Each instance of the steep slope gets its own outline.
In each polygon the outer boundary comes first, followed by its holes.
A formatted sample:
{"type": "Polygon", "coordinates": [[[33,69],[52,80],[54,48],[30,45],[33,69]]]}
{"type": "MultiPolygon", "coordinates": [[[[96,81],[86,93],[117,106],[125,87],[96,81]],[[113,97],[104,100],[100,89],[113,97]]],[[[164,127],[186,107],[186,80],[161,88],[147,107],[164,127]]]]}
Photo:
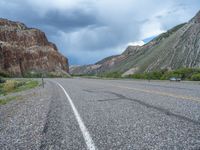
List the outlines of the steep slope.
{"type": "Polygon", "coordinates": [[[173,28],[167,32],[162,34],[145,45],[140,47],[138,46],[129,46],[121,55],[109,57],[99,62],[94,65],[83,66],[79,67],[74,67],[69,71],[73,74],[101,74],[107,72],[112,72],[117,71],[125,74],[131,74],[141,72],[158,70],[163,69],[168,69],[172,70],[177,69],[181,67],[200,67],[200,12],[198,12],[196,16],[187,23],[179,25],[173,28]]]}
{"type": "Polygon", "coordinates": [[[16,22],[10,21],[6,19],[0,19],[0,72],[8,74],[12,76],[22,76],[27,73],[32,72],[41,72],[39,73],[55,72],[65,74],[69,71],[68,68],[68,60],[58,52],[56,45],[48,41],[44,33],[40,30],[26,27],[23,23],[16,22]]]}

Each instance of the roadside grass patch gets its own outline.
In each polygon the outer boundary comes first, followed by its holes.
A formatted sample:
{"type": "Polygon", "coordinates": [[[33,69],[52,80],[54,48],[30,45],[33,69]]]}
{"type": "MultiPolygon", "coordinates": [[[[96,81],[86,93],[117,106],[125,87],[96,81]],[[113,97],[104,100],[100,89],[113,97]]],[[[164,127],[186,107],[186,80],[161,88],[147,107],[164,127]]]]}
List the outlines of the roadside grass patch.
{"type": "Polygon", "coordinates": [[[26,90],[34,88],[38,86],[39,86],[39,81],[33,80],[13,80],[9,79],[8,81],[7,79],[5,83],[1,83],[0,86],[0,96],[6,95],[10,93],[23,91],[26,90]]]}
{"type": "Polygon", "coordinates": [[[70,76],[70,75],[63,72],[46,72],[42,73],[33,71],[29,71],[25,73],[23,77],[26,78],[69,78],[70,76]]]}
{"type": "Polygon", "coordinates": [[[37,87],[39,84],[39,82],[35,80],[27,80],[29,81],[25,81],[23,84],[22,81],[20,86],[16,86],[18,87],[14,90],[14,92],[18,92],[30,89],[37,87]]]}
{"type": "Polygon", "coordinates": [[[3,91],[7,93],[12,92],[16,87],[16,81],[14,80],[6,80],[6,81],[3,86],[3,91]]]}
{"type": "Polygon", "coordinates": [[[3,90],[3,85],[4,84],[0,83],[0,96],[4,95],[5,92],[3,90]]]}

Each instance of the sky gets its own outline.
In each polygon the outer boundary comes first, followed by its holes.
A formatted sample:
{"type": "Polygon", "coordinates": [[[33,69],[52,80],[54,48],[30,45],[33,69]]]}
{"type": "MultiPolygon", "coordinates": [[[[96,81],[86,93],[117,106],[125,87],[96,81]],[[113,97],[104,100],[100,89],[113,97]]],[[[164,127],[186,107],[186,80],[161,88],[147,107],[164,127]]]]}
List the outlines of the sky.
{"type": "Polygon", "coordinates": [[[50,41],[56,44],[60,52],[68,58],[70,65],[82,65],[94,63],[105,57],[122,53],[128,45],[142,45],[146,43],[154,37],[166,31],[176,25],[189,21],[200,9],[200,0],[167,0],[163,1],[159,0],[0,0],[0,18],[6,18],[15,21],[19,21],[24,23],[29,27],[38,28],[45,32],[49,40],[50,41]]]}

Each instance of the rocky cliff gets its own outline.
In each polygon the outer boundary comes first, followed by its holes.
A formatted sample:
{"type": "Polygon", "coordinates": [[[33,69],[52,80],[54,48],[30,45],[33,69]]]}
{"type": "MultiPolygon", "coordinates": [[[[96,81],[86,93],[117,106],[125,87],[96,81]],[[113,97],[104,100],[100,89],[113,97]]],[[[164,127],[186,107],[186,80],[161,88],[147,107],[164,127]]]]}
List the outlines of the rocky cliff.
{"type": "Polygon", "coordinates": [[[196,16],[187,23],[182,24],[175,27],[165,33],[162,34],[143,46],[129,46],[125,51],[125,52],[120,55],[114,56],[109,57],[102,60],[93,65],[89,65],[76,67],[72,67],[69,71],[73,74],[101,74],[111,72],[115,72],[115,71],[123,73],[123,75],[133,74],[136,73],[152,71],[164,69],[173,70],[183,67],[189,67],[191,68],[200,67],[200,12],[198,12],[196,16]]]}
{"type": "Polygon", "coordinates": [[[40,30],[26,27],[23,23],[10,21],[5,19],[0,19],[0,73],[4,73],[13,76],[22,76],[30,72],[45,73],[51,72],[55,72],[65,74],[69,71],[68,68],[68,60],[58,52],[56,45],[48,41],[44,33],[40,30]]]}

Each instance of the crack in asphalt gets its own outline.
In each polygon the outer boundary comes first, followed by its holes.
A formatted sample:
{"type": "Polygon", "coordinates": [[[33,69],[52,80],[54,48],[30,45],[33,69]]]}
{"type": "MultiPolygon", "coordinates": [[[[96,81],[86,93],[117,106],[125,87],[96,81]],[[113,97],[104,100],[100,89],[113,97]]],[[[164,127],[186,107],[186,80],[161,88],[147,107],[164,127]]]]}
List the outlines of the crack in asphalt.
{"type": "Polygon", "coordinates": [[[153,105],[150,104],[140,100],[127,97],[121,94],[115,93],[116,92],[104,91],[97,91],[87,90],[83,90],[83,91],[91,93],[106,93],[111,94],[116,96],[117,98],[110,99],[106,99],[96,100],[101,102],[106,101],[110,101],[123,100],[127,100],[133,102],[135,102],[139,104],[148,108],[150,108],[158,111],[168,116],[172,116],[177,118],[183,120],[194,123],[196,125],[200,125],[200,122],[192,119],[185,116],[184,116],[177,114],[176,114],[172,112],[167,109],[153,105]]]}
{"type": "MultiPolygon", "coordinates": [[[[59,147],[63,147],[62,140],[64,137],[64,130],[63,126],[62,119],[61,115],[58,115],[62,112],[63,108],[60,102],[59,93],[57,92],[56,91],[54,86],[51,87],[53,87],[51,100],[48,113],[47,114],[45,124],[42,133],[43,137],[41,141],[40,150],[44,150],[59,147]]],[[[51,81],[50,84],[52,85],[51,81]]]]}

